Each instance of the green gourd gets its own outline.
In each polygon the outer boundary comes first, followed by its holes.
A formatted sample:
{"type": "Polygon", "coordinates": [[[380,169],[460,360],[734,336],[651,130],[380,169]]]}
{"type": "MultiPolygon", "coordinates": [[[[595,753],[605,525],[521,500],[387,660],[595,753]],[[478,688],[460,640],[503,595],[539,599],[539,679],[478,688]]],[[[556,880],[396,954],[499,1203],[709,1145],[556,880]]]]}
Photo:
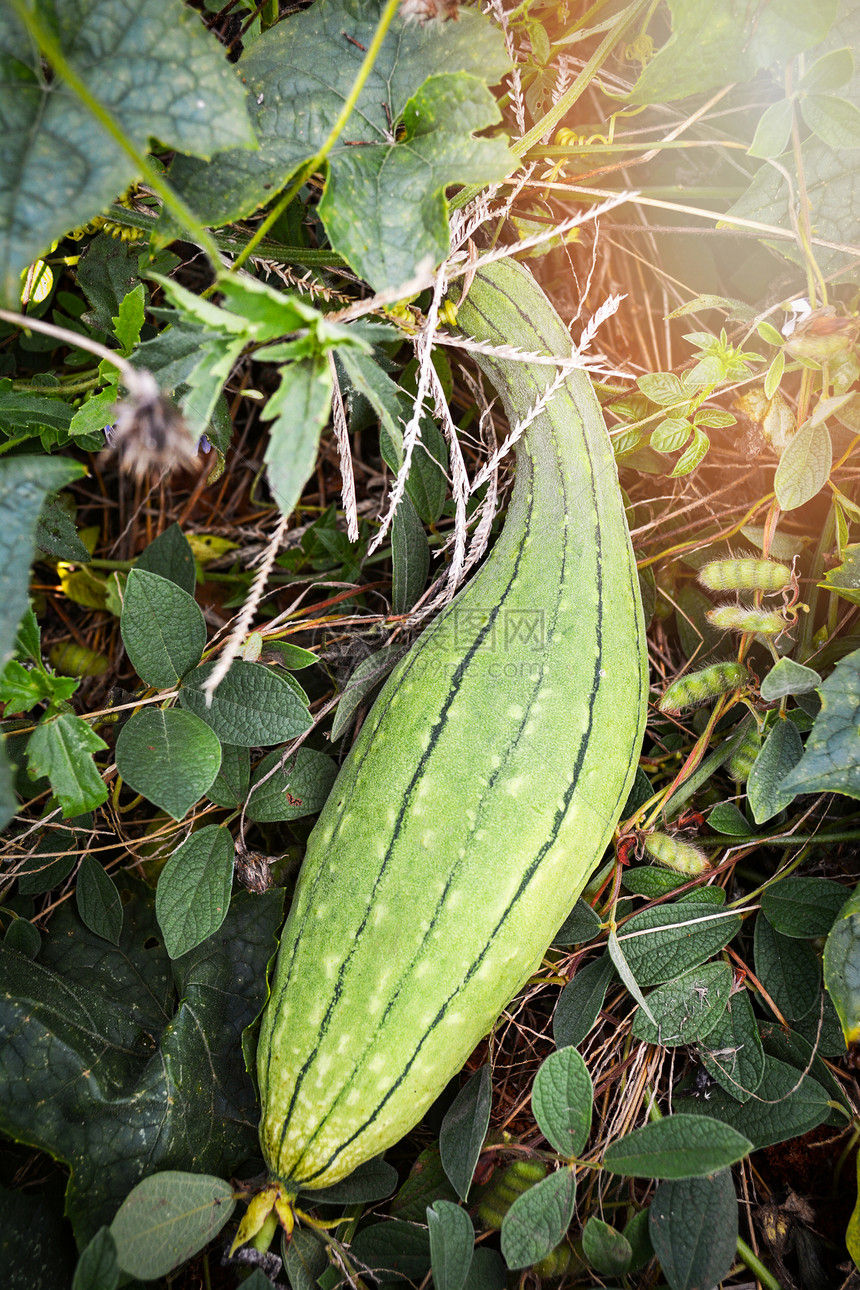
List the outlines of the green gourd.
{"type": "MultiPolygon", "coordinates": [[[[282,1210],[300,1191],[330,1186],[391,1145],[414,1126],[542,960],[544,952],[603,854],[634,778],[646,709],[646,650],[637,578],[611,446],[588,375],[575,369],[516,446],[516,479],[502,532],[477,575],[422,633],[389,678],[346,759],[312,835],[284,932],[258,1045],[262,1148],[282,1210]]],[[[510,260],[479,270],[457,316],[464,335],[555,356],[571,353],[567,330],[528,270],[510,260]]],[[[525,415],[555,375],[555,367],[475,356],[497,389],[511,423],[525,415]]]]}

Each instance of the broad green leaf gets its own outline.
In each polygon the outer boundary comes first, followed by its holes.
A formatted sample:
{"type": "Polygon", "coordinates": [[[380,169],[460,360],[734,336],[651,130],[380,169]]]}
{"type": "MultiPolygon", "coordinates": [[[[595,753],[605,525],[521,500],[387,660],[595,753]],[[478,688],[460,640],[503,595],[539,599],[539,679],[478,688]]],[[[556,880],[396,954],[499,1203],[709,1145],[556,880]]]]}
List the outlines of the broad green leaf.
{"type": "MultiPolygon", "coordinates": [[[[84,473],[84,467],[76,461],[39,456],[0,457],[0,512],[4,516],[0,534],[0,603],[4,607],[0,619],[0,670],[4,667],[14,649],[18,625],[27,608],[30,566],[38,517],[46,494],[58,490],[84,473]]],[[[5,20],[0,14],[0,35],[5,20]]]]}
{"type": "Polygon", "coordinates": [[[669,453],[682,448],[689,438],[693,430],[692,423],[686,418],[677,416],[668,418],[659,423],[651,434],[650,445],[656,451],[669,453]]]}
{"type": "Polygon", "coordinates": [[[551,1251],[564,1237],[573,1215],[576,1191],[575,1177],[571,1169],[562,1169],[547,1176],[518,1197],[513,1203],[503,1219],[501,1231],[501,1244],[502,1254],[509,1269],[514,1270],[531,1266],[551,1251]]]}
{"type": "Polygon", "coordinates": [[[412,1164],[409,1174],[390,1204],[389,1211],[391,1217],[417,1222],[426,1221],[426,1209],[428,1204],[440,1199],[455,1201],[458,1194],[448,1179],[442,1164],[439,1147],[434,1145],[421,1151],[412,1164]]]}
{"type": "Polygon", "coordinates": [[[704,1113],[700,1116],[677,1114],[647,1124],[609,1145],[604,1156],[604,1167],[611,1172],[633,1177],[665,1179],[683,1179],[707,1176],[738,1162],[752,1150],[753,1142],[729,1126],[704,1113]]]}
{"type": "Polygon", "coordinates": [[[299,671],[319,662],[319,656],[311,651],[282,640],[264,640],[263,649],[263,658],[270,656],[282,666],[291,671],[299,671]]]}
{"type": "Polygon", "coordinates": [[[193,597],[196,581],[194,558],[188,541],[177,523],[172,523],[142,551],[135,565],[135,570],[144,570],[170,580],[193,597]]]}
{"type": "Polygon", "coordinates": [[[716,1287],[728,1274],[734,1263],[738,1236],[738,1205],[731,1174],[728,1170],[721,1170],[712,1176],[660,1182],[649,1209],[649,1234],[663,1272],[672,1290],[699,1290],[703,1287],[716,1287]]]}
{"type": "Polygon", "coordinates": [[[234,846],[232,837],[227,827],[210,825],[194,833],[175,850],[159,876],[156,892],[156,917],[164,935],[165,947],[171,959],[178,959],[215,933],[224,921],[230,901],[234,860],[234,846]]]}
{"type": "Polygon", "coordinates": [[[857,729],[860,717],[860,650],[856,650],[839,661],[831,674],[818,689],[821,700],[821,709],[809,734],[803,756],[783,782],[782,790],[797,793],[824,792],[839,792],[853,798],[860,798],[860,748],[857,743],[857,729]]]}
{"type": "Polygon", "coordinates": [[[700,463],[708,453],[710,446],[710,440],[697,424],[694,430],[693,439],[682,455],[678,460],[670,474],[670,478],[677,478],[691,473],[700,463]]]}
{"type": "Polygon", "coordinates": [[[827,481],[832,465],[832,446],[829,432],[825,424],[815,425],[810,421],[798,428],[783,452],[774,476],[774,488],[779,506],[784,511],[790,511],[803,505],[817,495],[827,481]]]}
{"type": "Polygon", "coordinates": [[[241,1035],[264,1003],[266,965],[273,954],[282,917],[283,891],[236,895],[220,935],[174,963],[167,958],[152,906],[152,892],[122,875],[126,900],[120,946],[114,947],[85,928],[68,902],[54,914],[38,963],[31,963],[0,945],[0,1127],[15,1140],[48,1152],[71,1167],[65,1209],[83,1247],[103,1223],[110,1223],[128,1192],[146,1175],[161,1170],[185,1170],[228,1178],[256,1152],[257,1101],[242,1058],[241,1035]]]}
{"type": "MultiPolygon", "coordinates": [[[[815,215],[815,237],[840,244],[844,241],[846,211],[854,219],[860,207],[860,170],[853,150],[831,149],[814,135],[802,143],[801,153],[807,199],[815,215]]],[[[726,214],[726,224],[730,226],[732,215],[793,231],[793,213],[789,208],[794,199],[785,176],[775,166],[763,165],[758,170],[749,188],[726,214]]],[[[823,275],[838,274],[856,266],[856,258],[841,250],[815,245],[816,262],[823,275]]],[[[774,240],[769,244],[784,257],[797,264],[803,264],[803,256],[793,236],[785,239],[774,240]]],[[[821,351],[820,338],[811,337],[813,351],[821,351]]],[[[790,352],[796,353],[795,342],[791,341],[790,352]]]]}
{"type": "Polygon", "coordinates": [[[110,1227],[120,1268],[134,1277],[149,1281],[165,1276],[190,1258],[213,1239],[229,1219],[235,1207],[231,1184],[217,1177],[177,1171],[163,1171],[147,1177],[134,1188],[116,1214],[110,1227]]]}
{"type": "Polygon", "coordinates": [[[627,921],[619,932],[619,940],[636,980],[643,986],[656,985],[704,962],[728,943],[742,926],[740,917],[731,913],[717,912],[710,903],[690,901],[680,904],[644,910],[627,921]]]}
{"type": "Polygon", "coordinates": [[[381,1282],[401,1281],[405,1278],[418,1284],[430,1269],[431,1261],[429,1234],[427,1226],[395,1220],[389,1220],[361,1228],[351,1243],[351,1252],[361,1263],[372,1271],[375,1279],[381,1282]]]}
{"type": "Polygon", "coordinates": [[[825,1120],[830,1112],[827,1092],[809,1076],[804,1077],[793,1067],[772,1057],[766,1057],[764,1075],[753,1095],[743,1105],[721,1088],[712,1088],[708,1102],[697,1103],[693,1098],[688,1102],[686,1119],[707,1117],[709,1127],[718,1121],[751,1139],[750,1149],[758,1149],[802,1135],[825,1120]]]}
{"type": "Polygon", "coordinates": [[[818,93],[835,90],[851,79],[854,73],[854,57],[851,49],[846,46],[833,49],[816,59],[804,74],[798,84],[798,90],[802,93],[818,93]]]}
{"type": "Polygon", "coordinates": [[[463,1201],[467,1200],[475,1169],[489,1124],[492,1096],[492,1079],[491,1068],[488,1063],[472,1075],[457,1095],[444,1117],[439,1134],[439,1146],[441,1162],[445,1174],[458,1195],[463,1201]]]}
{"type": "Polygon", "coordinates": [[[714,1079],[734,1098],[744,1103],[758,1088],[764,1073],[765,1055],[749,996],[744,990],[731,997],[729,1005],[705,1040],[698,1044],[697,1051],[702,1063],[714,1079]]]}
{"type": "Polygon", "coordinates": [[[44,700],[55,703],[62,703],[70,699],[80,683],[76,678],[58,676],[40,667],[28,668],[12,658],[0,676],[0,703],[6,704],[5,715],[28,712],[44,700]]]}
{"type": "Polygon", "coordinates": [[[123,919],[122,905],[117,888],[100,863],[91,855],[85,855],[81,863],[76,880],[76,900],[78,911],[84,923],[91,931],[115,945],[119,944],[123,919]]]}
{"type": "Polygon", "coordinates": [[[610,1225],[592,1213],[583,1227],[582,1240],[583,1253],[589,1264],[604,1276],[622,1277],[629,1267],[632,1257],[632,1249],[626,1237],[610,1225]]]}
{"type": "Polygon", "coordinates": [[[262,413],[264,419],[272,422],[269,441],[265,454],[268,482],[274,499],[283,515],[290,515],[298,502],[303,488],[314,468],[320,432],[328,419],[332,393],[332,378],[327,358],[309,358],[281,367],[279,388],[269,399],[262,413]]]}
{"type": "MultiPolygon", "coordinates": [[[[515,165],[502,139],[477,139],[473,134],[499,121],[499,111],[485,83],[495,84],[510,67],[501,35],[477,10],[465,8],[456,24],[408,25],[395,17],[354,109],[328,159],[328,181],[319,210],[333,246],[347,257],[352,268],[379,290],[408,280],[423,259],[438,263],[448,254],[449,238],[444,190],[448,184],[502,180],[515,165]],[[403,124],[403,137],[392,140],[392,122],[403,124]]],[[[171,178],[205,223],[223,223],[249,214],[270,200],[302,164],[315,156],[342,109],[383,10],[382,0],[369,0],[357,8],[343,0],[324,0],[267,30],[247,48],[236,68],[248,88],[251,116],[261,143],[260,153],[229,151],[207,166],[182,157],[172,165],[171,178]]]]}
{"type": "Polygon", "coordinates": [[[762,698],[769,702],[773,702],[786,696],[810,692],[821,685],[821,677],[812,669],[797,663],[784,656],[772,667],[762,681],[760,690],[762,698]]]}
{"type": "Polygon", "coordinates": [[[846,1040],[849,1044],[856,1042],[860,1036],[860,888],[859,886],[842,907],[828,936],[824,952],[824,974],[825,984],[837,1011],[846,1040]]]}
{"type": "Polygon", "coordinates": [[[146,290],[143,283],[141,281],[125,295],[120,303],[117,315],[112,317],[114,335],[119,343],[122,354],[128,356],[138,342],[145,315],[146,290]]]}
{"type": "Polygon", "coordinates": [[[629,98],[632,103],[659,103],[702,93],[712,87],[750,80],[758,70],[784,65],[797,55],[819,43],[826,35],[836,17],[836,0],[824,0],[814,6],[800,7],[792,0],[772,0],[761,13],[745,15],[720,0],[670,0],[672,34],[668,41],[646,65],[629,98]]]}
{"type": "MultiPolygon", "coordinates": [[[[151,137],[179,152],[209,157],[221,149],[254,147],[255,141],[244,102],[245,91],[216,36],[207,32],[199,16],[177,0],[141,0],[131,8],[115,0],[95,0],[83,10],[74,0],[57,0],[49,10],[37,6],[35,15],[58,42],[71,67],[127,139],[144,152],[151,137]]],[[[137,177],[135,164],[59,76],[42,75],[40,53],[8,5],[0,18],[0,42],[6,55],[6,77],[0,95],[0,168],[7,180],[0,206],[0,291],[12,305],[18,298],[20,272],[53,241],[99,212],[137,177]]]]}
{"type": "Polygon", "coordinates": [[[506,1290],[507,1278],[505,1266],[500,1254],[495,1249],[477,1245],[473,1253],[464,1290],[506,1290]]]}
{"type": "Polygon", "coordinates": [[[502,180],[516,165],[502,138],[477,138],[474,133],[496,124],[501,118],[494,97],[480,79],[456,74],[432,76],[405,104],[402,116],[403,138],[392,143],[359,143],[332,158],[328,182],[318,209],[333,246],[377,291],[408,281],[422,261],[437,264],[449,253],[449,232],[445,190],[448,185],[492,182],[502,180]],[[384,208],[379,200],[382,192],[388,197],[384,208]],[[421,194],[420,204],[412,195],[421,194]]]}
{"type": "Polygon", "coordinates": [[[578,970],[572,980],[564,987],[559,998],[553,1018],[553,1037],[557,1047],[578,1046],[593,1027],[602,1008],[608,986],[614,974],[612,961],[608,953],[602,955],[578,970]]]}
{"type": "Polygon", "coordinates": [[[690,401],[689,397],[681,383],[680,379],[674,373],[666,372],[649,373],[637,379],[637,384],[646,398],[660,406],[670,406],[690,401]]]}
{"type": "Polygon", "coordinates": [[[583,1150],[590,1134],[593,1093],[592,1082],[584,1061],[574,1047],[568,1046],[559,1049],[543,1061],[535,1077],[532,1092],[532,1110],[539,1128],[553,1148],[567,1159],[578,1156],[583,1150]]]}
{"type": "Polygon", "coordinates": [[[129,786],[163,809],[175,819],[181,820],[212,784],[220,766],[221,750],[219,739],[212,729],[192,713],[178,710],[145,708],[134,714],[120,730],[115,753],[119,773],[129,786]]]}
{"type": "Polygon", "coordinates": [[[369,1204],[386,1198],[393,1193],[397,1185],[397,1171],[380,1156],[359,1166],[348,1177],[326,1188],[317,1189],[306,1194],[313,1197],[316,1202],[343,1206],[357,1204],[369,1204]]]}
{"type": "Polygon", "coordinates": [[[553,944],[562,946],[582,944],[591,940],[599,933],[601,925],[599,917],[591,906],[584,900],[580,898],[553,939],[553,944]]]}
{"type": "Polygon", "coordinates": [[[222,756],[219,771],[211,786],[206,791],[210,800],[227,809],[234,809],[242,805],[246,800],[250,783],[250,756],[248,748],[224,743],[221,748],[222,756]]]}
{"type": "Polygon", "coordinates": [[[435,1290],[463,1290],[471,1263],[475,1237],[474,1227],[466,1210],[450,1201],[438,1200],[426,1212],[430,1241],[432,1273],[435,1290]]]}
{"type": "Polygon", "coordinates": [[[717,1024],[725,1010],[732,986],[732,969],[724,962],[715,962],[690,969],[655,989],[647,997],[649,1007],[656,1020],[656,1026],[640,1010],[635,1017],[632,1032],[635,1037],[649,1043],[670,1047],[686,1045],[701,1039],[717,1024]]]}
{"type": "Polygon", "coordinates": [[[798,791],[786,788],[786,781],[803,756],[803,745],[796,727],[791,720],[778,720],[769,734],[757,757],[747,783],[747,793],[749,805],[757,824],[762,824],[790,805],[798,791]]]}
{"type": "Polygon", "coordinates": [[[285,678],[263,665],[239,660],[234,662],[214,693],[211,706],[207,707],[202,686],[214,667],[214,662],[204,664],[185,677],[179,696],[182,707],[209,725],[221,740],[227,743],[250,747],[281,743],[304,732],[311,724],[308,709],[285,678]]]}
{"type": "Polygon", "coordinates": [[[801,111],[805,124],[829,147],[835,149],[851,149],[860,147],[860,109],[848,99],[831,94],[808,94],[801,99],[801,111]]]}
{"type": "Polygon", "coordinates": [[[782,155],[789,143],[793,118],[793,103],[791,99],[780,99],[769,106],[759,119],[753,140],[748,151],[749,155],[756,158],[775,158],[782,155]]]}
{"type": "Polygon", "coordinates": [[[773,928],[764,914],[760,913],[755,921],[754,948],[756,975],[783,1015],[790,1020],[805,1016],[818,1000],[821,980],[819,959],[808,943],[782,935],[773,928]]]}
{"type": "MultiPolygon", "coordinates": [[[[38,437],[45,429],[60,432],[68,431],[72,420],[71,408],[62,400],[35,394],[19,393],[11,389],[11,381],[4,377],[0,382],[0,434],[12,437],[38,437]]],[[[65,461],[67,466],[73,464],[66,459],[50,458],[55,461],[65,461]]],[[[69,481],[65,478],[56,488],[69,481]]],[[[13,460],[24,461],[25,457],[13,460]]],[[[62,433],[57,435],[62,440],[62,433]]]]}
{"type": "Polygon", "coordinates": [[[717,803],[708,816],[708,824],[715,832],[729,836],[744,836],[750,834],[752,827],[747,819],[734,803],[729,802],[717,803]]]}
{"type": "Polygon", "coordinates": [[[767,1058],[775,1059],[792,1067],[799,1077],[809,1075],[824,1091],[831,1101],[832,1110],[828,1118],[829,1122],[841,1125],[845,1122],[834,1107],[841,1106],[849,1119],[853,1112],[853,1108],[847,1099],[844,1089],[823,1060],[818,1046],[819,1042],[818,1025],[824,1021],[824,991],[806,1018],[810,1024],[811,1039],[804,1038],[796,1028],[788,1031],[778,1023],[762,1023],[760,1027],[762,1043],[767,1058]]]}
{"type": "Polygon", "coordinates": [[[184,674],[199,663],[206,643],[206,625],[202,612],[193,597],[171,580],[151,572],[136,568],[129,573],[124,595],[121,619],[121,631],[127,654],[136,671],[146,685],[157,689],[175,686],[184,674]]]}
{"type": "Polygon", "coordinates": [[[642,896],[649,900],[657,899],[683,885],[688,879],[683,875],[656,866],[644,865],[625,870],[622,880],[624,887],[633,894],[642,896]]]}
{"type": "Polygon", "coordinates": [[[822,878],[791,875],[767,887],[761,898],[762,909],[773,928],[785,937],[813,938],[827,935],[846,900],[847,888],[837,882],[822,878]]]}
{"type": "Polygon", "coordinates": [[[120,1274],[116,1245],[110,1230],[107,1226],[103,1226],[96,1233],[81,1254],[75,1272],[71,1290],[117,1290],[120,1274]]]}
{"type": "Polygon", "coordinates": [[[10,924],[3,939],[7,946],[28,959],[34,959],[38,956],[41,945],[41,936],[38,929],[25,918],[17,917],[10,924]]]}
{"type": "Polygon", "coordinates": [[[93,760],[93,753],[105,750],[108,746],[81,717],[65,712],[37,724],[27,746],[28,765],[39,775],[44,775],[50,780],[52,789],[59,800],[65,817],[72,817],[93,809],[107,799],[107,789],[93,760]]]}
{"type": "Polygon", "coordinates": [[[846,1051],[846,1043],[839,1017],[829,992],[826,987],[818,1004],[803,1018],[796,1020],[793,1024],[793,1032],[808,1042],[822,1058],[843,1058],[846,1051]]]}
{"type": "Polygon", "coordinates": [[[338,768],[335,762],[326,754],[302,747],[284,762],[283,751],[276,751],[267,755],[254,770],[246,810],[248,818],[256,822],[269,822],[293,819],[317,813],[321,810],[336,778],[338,768]]]}
{"type": "Polygon", "coordinates": [[[638,1271],[652,1258],[654,1253],[649,1233],[649,1211],[645,1209],[635,1214],[625,1226],[623,1234],[631,1249],[631,1260],[628,1270],[632,1274],[638,1271]]]}
{"type": "Polygon", "coordinates": [[[403,496],[394,515],[391,531],[393,574],[392,604],[395,614],[404,615],[412,609],[424,588],[430,565],[430,548],[424,528],[408,496],[403,496]]]}
{"type": "Polygon", "coordinates": [[[284,1263],[292,1290],[317,1290],[317,1281],[329,1265],[325,1244],[313,1230],[296,1225],[286,1249],[284,1263]]]}

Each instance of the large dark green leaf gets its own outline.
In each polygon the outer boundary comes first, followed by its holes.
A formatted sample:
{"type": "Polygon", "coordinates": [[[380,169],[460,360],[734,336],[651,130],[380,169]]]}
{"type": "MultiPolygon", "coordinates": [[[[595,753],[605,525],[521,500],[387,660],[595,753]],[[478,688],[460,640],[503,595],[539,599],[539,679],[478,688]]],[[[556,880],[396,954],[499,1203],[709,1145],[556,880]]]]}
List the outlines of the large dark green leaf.
{"type": "Polygon", "coordinates": [[[132,1187],[152,1172],[173,1169],[226,1176],[255,1151],[257,1118],[253,1089],[242,1060],[241,1030],[253,1020],[263,1001],[266,963],[273,952],[281,914],[282,892],[237,896],[219,933],[171,965],[154,927],[150,892],[130,882],[120,946],[114,947],[83,927],[69,910],[44,941],[43,960],[36,965],[0,944],[0,1126],[15,1139],[47,1151],[71,1167],[66,1207],[81,1243],[111,1218],[132,1187]]]}
{"type": "MultiPolygon", "coordinates": [[[[220,149],[255,145],[244,102],[245,91],[214,35],[208,34],[198,16],[179,0],[138,0],[131,6],[120,0],[92,0],[83,6],[75,0],[40,1],[34,7],[37,20],[54,36],[70,66],[131,142],[143,150],[151,137],[181,152],[208,157],[220,149]]],[[[8,4],[0,12],[0,48],[3,52],[4,73],[0,96],[0,169],[5,179],[0,200],[0,293],[13,302],[19,297],[19,273],[52,241],[99,212],[137,176],[135,164],[60,77],[44,77],[39,53],[8,4]]]]}
{"type": "MultiPolygon", "coordinates": [[[[329,180],[320,210],[332,243],[377,290],[407,280],[421,259],[440,261],[447,252],[449,239],[444,191],[447,184],[502,179],[512,168],[512,158],[501,139],[476,139],[473,133],[499,120],[496,104],[486,85],[498,82],[509,66],[501,36],[476,9],[462,8],[457,23],[419,27],[395,18],[360,96],[329,159],[329,180]],[[392,139],[392,122],[404,124],[403,138],[392,139]]],[[[237,67],[250,92],[250,110],[261,144],[259,153],[231,150],[207,165],[182,157],[174,163],[170,175],[184,197],[207,223],[221,223],[250,214],[282,187],[301,164],[315,156],[342,109],[383,11],[383,0],[322,0],[272,28],[252,43],[237,67]]]]}
{"type": "Polygon", "coordinates": [[[811,6],[798,6],[794,0],[773,0],[756,13],[754,20],[723,0],[670,0],[673,35],[646,66],[633,91],[631,101],[638,103],[655,103],[701,93],[710,87],[748,80],[760,69],[784,64],[825,37],[836,16],[837,0],[823,0],[811,6]]]}
{"type": "Polygon", "coordinates": [[[782,792],[806,793],[813,792],[838,792],[853,798],[860,798],[860,747],[857,740],[858,710],[860,706],[860,650],[856,650],[840,661],[818,690],[821,698],[821,709],[807,740],[803,756],[782,782],[782,792]]]}
{"type": "Polygon", "coordinates": [[[708,1101],[690,1099],[684,1108],[689,1114],[722,1121],[750,1139],[756,1149],[800,1136],[824,1121],[829,1113],[828,1094],[816,1081],[781,1061],[768,1057],[765,1062],[764,1075],[752,1097],[742,1104],[721,1088],[712,1089],[708,1101]]]}

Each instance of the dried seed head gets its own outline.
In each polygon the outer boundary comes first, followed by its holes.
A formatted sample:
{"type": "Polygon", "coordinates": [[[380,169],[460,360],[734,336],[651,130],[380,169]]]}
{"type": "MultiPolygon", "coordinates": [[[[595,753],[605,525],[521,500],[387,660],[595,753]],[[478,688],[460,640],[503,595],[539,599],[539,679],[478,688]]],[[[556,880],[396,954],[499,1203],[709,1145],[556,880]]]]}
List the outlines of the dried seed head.
{"type": "Polygon", "coordinates": [[[749,679],[749,672],[743,664],[727,661],[714,664],[706,668],[681,677],[670,685],[660,700],[658,705],[660,712],[675,713],[684,709],[696,707],[712,699],[745,685],[749,679]]]}
{"type": "Polygon", "coordinates": [[[161,392],[153,376],[148,371],[138,371],[127,396],[117,405],[114,424],[106,434],[108,441],[107,452],[114,452],[119,456],[121,468],[139,479],[151,469],[166,472],[191,465],[197,458],[197,448],[179,411],[161,392]]]}
{"type": "Polygon", "coordinates": [[[422,26],[432,22],[440,24],[450,19],[456,20],[458,15],[459,0],[401,0],[400,7],[400,16],[407,22],[415,22],[422,26]]]}

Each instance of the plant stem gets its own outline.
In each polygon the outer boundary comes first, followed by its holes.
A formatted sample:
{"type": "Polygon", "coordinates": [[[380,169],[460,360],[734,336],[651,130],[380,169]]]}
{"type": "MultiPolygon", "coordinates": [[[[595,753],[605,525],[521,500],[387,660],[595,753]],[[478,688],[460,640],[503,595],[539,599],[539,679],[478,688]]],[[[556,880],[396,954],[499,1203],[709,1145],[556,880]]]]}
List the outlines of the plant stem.
{"type": "Polygon", "coordinates": [[[42,22],[37,12],[29,7],[25,0],[11,0],[13,8],[32,39],[54,69],[83,103],[103,129],[134,164],[136,170],[146,178],[146,182],[160,197],[173,216],[192,236],[194,241],[205,251],[216,273],[221,270],[221,257],[209,231],[200,224],[193,212],[151,164],[147,155],[129,140],[106,107],[93,95],[84,81],[72,67],[53,35],[42,22]]]}
{"type": "Polygon", "coordinates": [[[765,1288],[765,1290],[783,1290],[782,1286],[762,1263],[742,1238],[738,1235],[737,1242],[737,1252],[740,1259],[748,1268],[765,1288]]]}
{"type": "Polygon", "coordinates": [[[399,5],[399,0],[388,0],[350,91],[327,138],[313,158],[304,164],[285,193],[281,196],[234,262],[228,272],[234,272],[244,263],[297,194],[309,176],[320,168],[343,131],[356,105],[362,90],[375,63],[381,47],[399,5]]]}

